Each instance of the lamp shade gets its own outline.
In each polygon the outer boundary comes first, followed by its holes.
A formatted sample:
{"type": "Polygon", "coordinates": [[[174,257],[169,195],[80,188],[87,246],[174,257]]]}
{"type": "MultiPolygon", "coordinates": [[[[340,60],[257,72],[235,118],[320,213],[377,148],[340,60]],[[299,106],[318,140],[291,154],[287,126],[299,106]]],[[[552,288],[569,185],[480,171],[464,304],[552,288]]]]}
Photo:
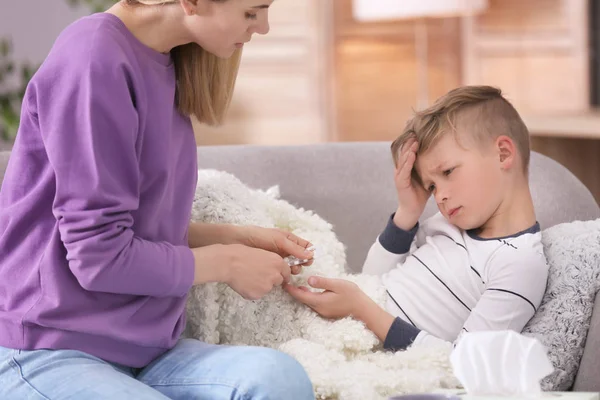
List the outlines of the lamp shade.
{"type": "Polygon", "coordinates": [[[480,13],[488,7],[488,0],[353,0],[353,14],[355,19],[362,22],[382,21],[389,20],[409,19],[431,17],[452,17],[472,15],[480,13]]]}

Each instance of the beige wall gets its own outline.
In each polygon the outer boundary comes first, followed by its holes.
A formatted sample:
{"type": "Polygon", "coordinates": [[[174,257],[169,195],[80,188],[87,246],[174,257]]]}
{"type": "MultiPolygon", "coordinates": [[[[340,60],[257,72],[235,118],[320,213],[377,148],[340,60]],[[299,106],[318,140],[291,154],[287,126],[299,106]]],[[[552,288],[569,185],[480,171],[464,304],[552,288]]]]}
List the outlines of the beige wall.
{"type": "Polygon", "coordinates": [[[327,123],[328,105],[326,97],[329,92],[326,88],[328,71],[326,67],[328,50],[325,46],[328,26],[321,11],[324,0],[280,0],[270,9],[271,31],[267,36],[256,36],[244,50],[243,61],[227,123],[219,128],[196,127],[198,144],[254,143],[259,144],[301,144],[318,142],[327,140],[328,127],[327,123]]]}

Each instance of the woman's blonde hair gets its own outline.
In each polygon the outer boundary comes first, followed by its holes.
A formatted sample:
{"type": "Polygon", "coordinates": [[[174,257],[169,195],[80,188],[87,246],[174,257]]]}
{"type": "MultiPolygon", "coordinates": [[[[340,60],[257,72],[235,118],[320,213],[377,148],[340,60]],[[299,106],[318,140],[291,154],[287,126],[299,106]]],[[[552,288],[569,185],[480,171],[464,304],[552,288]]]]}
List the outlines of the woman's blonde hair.
{"type": "MultiPolygon", "coordinates": [[[[171,52],[176,72],[177,86],[177,105],[180,112],[188,116],[194,116],[201,122],[210,125],[218,125],[222,123],[231,101],[239,68],[241,56],[241,49],[237,50],[229,59],[222,59],[207,51],[195,43],[191,43],[173,48],[171,52]]],[[[162,5],[179,2],[179,0],[123,0],[128,5],[162,5]]],[[[222,2],[227,0],[211,0],[222,2]]]]}

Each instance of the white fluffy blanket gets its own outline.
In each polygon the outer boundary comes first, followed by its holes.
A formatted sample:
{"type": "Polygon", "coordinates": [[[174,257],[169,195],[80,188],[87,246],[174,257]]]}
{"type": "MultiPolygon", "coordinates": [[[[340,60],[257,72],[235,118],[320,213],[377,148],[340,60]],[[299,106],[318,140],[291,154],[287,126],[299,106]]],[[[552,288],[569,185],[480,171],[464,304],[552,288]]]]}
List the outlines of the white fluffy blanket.
{"type": "MultiPolygon", "coordinates": [[[[279,349],[296,358],[306,369],[314,385],[316,397],[320,399],[384,399],[397,394],[429,391],[442,388],[459,388],[460,384],[453,375],[449,359],[451,346],[437,348],[413,346],[406,351],[393,354],[381,351],[379,340],[362,324],[350,318],[336,321],[325,320],[308,308],[295,302],[284,290],[277,289],[259,301],[247,301],[224,284],[211,284],[193,289],[188,304],[188,328],[186,334],[210,343],[265,346],[279,349]]],[[[544,245],[550,268],[548,287],[540,308],[522,334],[538,338],[548,350],[555,371],[542,382],[543,390],[567,390],[574,380],[583,351],[592,313],[595,296],[600,288],[600,220],[557,225],[542,232],[544,245]]],[[[306,278],[311,274],[352,280],[379,304],[384,304],[385,292],[377,276],[349,275],[344,272],[345,250],[334,233],[331,225],[312,212],[297,208],[279,198],[277,186],[266,191],[250,189],[231,174],[204,169],[200,173],[191,219],[198,221],[283,228],[305,238],[319,247],[320,257],[296,279],[296,283],[306,285],[306,278]]]]}
{"type": "MultiPolygon", "coordinates": [[[[381,351],[379,340],[361,323],[350,318],[334,321],[323,319],[307,307],[297,303],[284,291],[278,288],[259,301],[246,301],[225,284],[209,284],[193,289],[188,304],[188,324],[186,335],[211,343],[264,346],[279,349],[296,358],[306,369],[314,385],[316,397],[320,399],[384,399],[395,394],[421,392],[442,388],[459,388],[460,384],[453,375],[449,360],[451,345],[438,348],[416,346],[406,351],[393,354],[381,351]]],[[[305,284],[309,274],[344,278],[354,281],[371,297],[380,304],[384,302],[385,292],[376,276],[349,275],[344,272],[345,258],[344,248],[333,232],[332,226],[314,213],[295,207],[280,199],[276,187],[267,191],[251,190],[231,174],[201,169],[192,214],[193,221],[276,227],[288,230],[310,241],[319,248],[319,258],[299,276],[295,278],[297,283],[305,284]]]]}

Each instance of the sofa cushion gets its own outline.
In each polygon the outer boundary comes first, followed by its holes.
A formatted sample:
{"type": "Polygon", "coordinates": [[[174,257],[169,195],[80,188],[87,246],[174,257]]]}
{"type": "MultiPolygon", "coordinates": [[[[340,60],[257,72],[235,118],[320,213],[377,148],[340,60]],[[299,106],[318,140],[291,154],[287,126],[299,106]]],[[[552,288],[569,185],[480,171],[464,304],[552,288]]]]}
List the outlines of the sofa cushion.
{"type": "Polygon", "coordinates": [[[600,295],[596,294],[596,303],[594,306],[594,313],[592,316],[592,320],[585,345],[585,351],[581,360],[573,388],[574,391],[583,392],[600,392],[600,380],[598,380],[600,368],[600,295]]]}
{"type": "Polygon", "coordinates": [[[600,392],[600,381],[599,377],[600,365],[600,296],[597,292],[594,311],[588,333],[584,352],[573,388],[574,391],[600,392]]]}
{"type": "Polygon", "coordinates": [[[542,236],[545,252],[549,265],[549,274],[547,288],[540,307],[523,331],[525,335],[536,337],[548,350],[549,356],[555,368],[554,372],[543,380],[542,389],[563,391],[572,388],[582,357],[593,311],[596,294],[600,288],[600,219],[592,221],[564,223],[542,231],[542,236]]]}

